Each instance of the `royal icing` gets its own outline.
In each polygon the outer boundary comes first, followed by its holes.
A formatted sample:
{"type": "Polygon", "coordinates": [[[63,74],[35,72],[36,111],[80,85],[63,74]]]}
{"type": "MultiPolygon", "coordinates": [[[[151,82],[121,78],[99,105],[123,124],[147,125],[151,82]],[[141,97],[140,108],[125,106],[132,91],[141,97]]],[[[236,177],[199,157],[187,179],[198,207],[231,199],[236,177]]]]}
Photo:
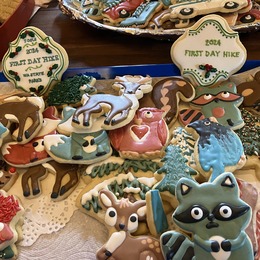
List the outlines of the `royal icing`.
{"type": "Polygon", "coordinates": [[[176,194],[179,204],[173,214],[173,219],[176,225],[186,231],[192,234],[192,241],[181,233],[174,231],[168,231],[162,234],[160,239],[164,257],[167,258],[171,255],[177,254],[181,258],[188,255],[190,260],[193,256],[199,259],[239,259],[254,260],[252,245],[249,238],[246,233],[245,230],[251,218],[251,207],[239,198],[239,189],[235,178],[232,173],[226,172],[216,178],[213,183],[207,182],[200,185],[193,180],[182,178],[178,183],[176,187],[176,194]],[[205,194],[212,194],[212,196],[205,196],[205,194]],[[182,243],[178,243],[181,239],[182,243]]]}
{"type": "Polygon", "coordinates": [[[51,37],[47,36],[44,32],[37,28],[30,26],[21,30],[17,38],[11,43],[9,48],[3,59],[3,71],[6,77],[14,84],[16,88],[29,92],[37,93],[39,95],[44,95],[54,83],[60,80],[63,73],[68,68],[68,56],[64,48],[59,44],[54,41],[51,37]]]}
{"type": "Polygon", "coordinates": [[[238,33],[232,30],[227,23],[224,18],[216,15],[207,15],[202,18],[187,30],[186,30],[184,34],[173,43],[171,50],[171,56],[174,63],[180,68],[182,76],[190,80],[196,86],[205,86],[212,85],[220,81],[227,80],[228,78],[242,67],[246,59],[246,50],[240,41],[238,33]]]}

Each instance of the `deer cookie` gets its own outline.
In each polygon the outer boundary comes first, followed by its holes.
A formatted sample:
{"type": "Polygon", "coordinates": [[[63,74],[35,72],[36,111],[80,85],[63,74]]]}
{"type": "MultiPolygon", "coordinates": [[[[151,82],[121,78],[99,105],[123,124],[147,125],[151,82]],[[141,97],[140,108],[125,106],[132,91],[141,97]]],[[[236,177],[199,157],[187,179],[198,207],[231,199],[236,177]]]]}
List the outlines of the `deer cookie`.
{"type": "Polygon", "coordinates": [[[234,260],[238,259],[249,260],[254,260],[253,250],[251,242],[245,231],[246,228],[251,218],[252,212],[249,205],[239,198],[239,187],[233,174],[228,171],[219,176],[212,182],[207,182],[199,184],[192,180],[185,178],[180,179],[176,187],[176,194],[179,204],[172,216],[173,220],[178,227],[192,235],[192,240],[183,234],[176,231],[168,231],[162,234],[160,239],[164,257],[171,260],[176,259],[208,259],[227,259],[234,260]],[[207,196],[204,194],[210,194],[213,196],[207,196]]]}
{"type": "Polygon", "coordinates": [[[16,95],[6,98],[0,102],[0,122],[4,126],[8,128],[8,129],[18,124],[18,128],[11,133],[14,140],[22,144],[27,143],[36,136],[42,127],[43,117],[42,113],[44,109],[44,102],[41,97],[31,96],[26,96],[24,97],[16,95]]]}
{"type": "Polygon", "coordinates": [[[7,164],[5,161],[1,160],[0,161],[0,189],[2,189],[6,191],[8,191],[15,182],[16,181],[18,177],[18,173],[16,167],[13,167],[7,164]]]}
{"type": "Polygon", "coordinates": [[[75,189],[79,181],[78,164],[61,164],[53,160],[30,167],[24,172],[23,171],[21,182],[24,197],[29,198],[33,198],[41,194],[41,190],[40,181],[46,177],[49,172],[55,175],[55,183],[54,183],[51,195],[51,199],[58,201],[63,199],[69,196],[71,192],[75,189]]]}
{"type": "Polygon", "coordinates": [[[56,134],[56,130],[57,126],[60,121],[60,119],[56,117],[56,111],[55,107],[48,107],[42,114],[44,118],[43,119],[42,126],[38,133],[38,135],[30,141],[24,144],[16,142],[10,142],[3,144],[2,149],[3,159],[11,165],[18,167],[24,168],[29,167],[46,162],[51,159],[47,152],[45,150],[43,138],[46,135],[56,134]]]}
{"type": "Polygon", "coordinates": [[[109,94],[96,94],[92,95],[84,94],[82,100],[82,106],[76,109],[72,120],[76,127],[80,125],[81,120],[82,120],[83,127],[91,127],[92,121],[92,116],[97,117],[103,116],[104,120],[103,129],[108,130],[115,129],[127,124],[133,119],[135,113],[139,106],[139,99],[142,98],[145,93],[149,93],[152,89],[152,80],[150,77],[134,76],[126,76],[122,77],[116,77],[115,82],[112,87],[120,92],[118,96],[109,94]],[[80,119],[81,116],[83,119],[80,119]]]}
{"type": "Polygon", "coordinates": [[[200,173],[208,179],[212,181],[219,175],[226,171],[230,171],[232,172],[237,169],[242,168],[246,162],[246,158],[244,152],[243,146],[241,141],[235,132],[231,129],[218,123],[215,118],[205,118],[205,119],[196,121],[186,126],[187,131],[193,134],[196,140],[194,152],[195,152],[195,161],[200,173]]]}
{"type": "Polygon", "coordinates": [[[106,224],[110,227],[114,227],[117,231],[111,234],[109,239],[104,246],[97,251],[96,258],[100,260],[103,259],[131,259],[163,259],[159,241],[151,236],[135,236],[130,235],[137,230],[139,222],[140,221],[145,219],[146,209],[146,202],[141,200],[137,201],[133,203],[126,199],[117,200],[115,196],[109,191],[103,190],[99,192],[99,198],[103,206],[106,210],[105,219],[106,224]]]}
{"type": "Polygon", "coordinates": [[[164,111],[156,108],[142,108],[137,110],[133,120],[128,124],[120,128],[113,130],[109,130],[109,135],[112,146],[117,150],[122,158],[135,159],[150,159],[159,158],[163,156],[164,150],[168,142],[169,136],[169,132],[168,127],[163,118],[164,111]]]}

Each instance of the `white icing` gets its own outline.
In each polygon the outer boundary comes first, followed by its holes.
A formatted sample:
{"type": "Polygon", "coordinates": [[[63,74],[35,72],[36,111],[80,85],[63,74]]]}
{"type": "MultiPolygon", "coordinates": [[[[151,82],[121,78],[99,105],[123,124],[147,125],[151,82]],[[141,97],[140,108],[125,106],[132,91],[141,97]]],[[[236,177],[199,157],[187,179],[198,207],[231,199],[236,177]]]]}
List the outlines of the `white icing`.
{"type": "Polygon", "coordinates": [[[58,147],[57,146],[60,144],[62,144],[66,142],[60,138],[64,136],[64,135],[57,134],[55,135],[48,135],[44,137],[44,141],[45,149],[49,151],[50,151],[52,146],[58,147]]]}
{"type": "Polygon", "coordinates": [[[140,177],[139,179],[138,177],[138,181],[143,184],[149,187],[152,187],[155,183],[156,185],[157,181],[156,178],[152,177],[151,178],[145,177],[140,177]]]}
{"type": "Polygon", "coordinates": [[[146,205],[144,206],[139,208],[137,211],[138,216],[142,217],[146,215],[146,209],[147,211],[146,205]]]}
{"type": "Polygon", "coordinates": [[[195,86],[198,85],[210,85],[220,80],[226,80],[228,78],[242,67],[246,60],[246,50],[239,39],[239,35],[232,30],[230,28],[225,19],[216,15],[207,15],[200,19],[196,24],[191,27],[177,40],[173,43],[171,50],[171,56],[174,62],[181,70],[182,76],[189,78],[195,86]],[[199,69],[199,65],[205,65],[208,64],[217,69],[217,72],[210,72],[208,78],[204,77],[205,71],[199,69]],[[195,30],[200,28],[199,32],[195,30]],[[217,21],[215,23],[211,21],[217,21]],[[217,78],[216,75],[220,75],[217,78]],[[229,36],[232,34],[233,37],[229,36]]]}
{"type": "Polygon", "coordinates": [[[111,207],[112,205],[112,203],[110,199],[103,193],[102,193],[100,197],[101,200],[103,204],[107,207],[111,207]]]}
{"type": "Polygon", "coordinates": [[[126,187],[126,189],[125,187],[123,191],[127,193],[133,193],[138,194],[139,193],[141,189],[139,188],[130,187],[126,187]]]}
{"type": "Polygon", "coordinates": [[[126,232],[124,231],[118,231],[120,232],[116,232],[112,233],[112,234],[106,244],[105,247],[109,252],[113,253],[117,248],[121,246],[121,245],[124,241],[126,237],[126,232]]]}
{"type": "Polygon", "coordinates": [[[128,174],[120,174],[115,177],[113,177],[109,179],[105,180],[102,182],[96,185],[93,189],[82,195],[81,202],[82,206],[83,205],[89,200],[91,200],[92,196],[93,196],[97,197],[100,190],[101,190],[108,187],[107,186],[111,183],[116,180],[120,186],[121,183],[122,185],[122,181],[126,179],[130,180],[134,180],[135,178],[131,172],[126,173],[128,174]]]}
{"type": "MultiPolygon", "coordinates": [[[[213,259],[220,260],[226,260],[230,257],[231,253],[231,251],[224,251],[221,247],[221,245],[220,247],[220,251],[218,252],[211,252],[211,255],[215,258],[213,259]]],[[[221,244],[221,242],[225,240],[223,237],[219,236],[213,236],[209,239],[212,240],[214,240],[218,242],[219,244],[220,246],[221,244]]]]}

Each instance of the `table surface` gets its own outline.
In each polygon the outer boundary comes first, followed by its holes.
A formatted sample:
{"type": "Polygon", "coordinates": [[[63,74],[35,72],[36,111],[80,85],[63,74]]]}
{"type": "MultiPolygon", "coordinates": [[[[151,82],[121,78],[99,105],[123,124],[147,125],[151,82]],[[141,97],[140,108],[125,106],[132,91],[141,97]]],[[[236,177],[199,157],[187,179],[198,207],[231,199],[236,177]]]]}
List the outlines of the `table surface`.
{"type": "MultiPolygon", "coordinates": [[[[30,21],[28,25],[36,26],[41,29],[64,47],[68,54],[71,68],[80,67],[114,66],[121,65],[154,64],[172,63],[170,56],[170,49],[173,43],[178,37],[174,36],[172,41],[166,40],[161,40],[145,38],[138,36],[127,35],[115,32],[93,28],[89,25],[73,19],[63,14],[59,8],[57,1],[52,1],[48,8],[41,8],[30,21]]],[[[260,31],[247,33],[240,33],[240,39],[247,50],[247,60],[260,60],[260,31]]]]}

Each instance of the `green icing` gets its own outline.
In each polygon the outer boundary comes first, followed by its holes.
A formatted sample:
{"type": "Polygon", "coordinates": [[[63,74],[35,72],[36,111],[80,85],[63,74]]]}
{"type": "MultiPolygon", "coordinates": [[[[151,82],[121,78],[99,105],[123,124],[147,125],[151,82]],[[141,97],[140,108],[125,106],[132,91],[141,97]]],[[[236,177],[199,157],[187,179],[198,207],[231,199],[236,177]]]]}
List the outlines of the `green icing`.
{"type": "Polygon", "coordinates": [[[117,163],[113,163],[113,162],[102,164],[94,167],[89,175],[92,178],[98,177],[101,178],[104,176],[108,175],[113,171],[117,171],[118,173],[122,173],[130,171],[130,168],[133,172],[137,172],[139,170],[146,172],[149,171],[155,172],[159,169],[159,165],[156,162],[148,160],[125,160],[123,164],[121,165],[117,163]]]}
{"type": "Polygon", "coordinates": [[[56,84],[50,92],[48,96],[47,102],[49,106],[56,105],[71,104],[75,104],[81,101],[82,96],[84,93],[80,90],[80,86],[87,85],[87,87],[86,92],[91,93],[95,92],[95,88],[89,84],[93,81],[93,77],[84,75],[76,75],[76,76],[66,79],[56,84]]]}
{"type": "Polygon", "coordinates": [[[244,121],[245,125],[240,129],[236,130],[235,131],[241,140],[241,141],[243,145],[245,154],[250,156],[255,155],[259,156],[260,154],[260,118],[258,115],[254,115],[250,113],[250,112],[243,108],[241,110],[242,117],[244,121]]]}
{"type": "Polygon", "coordinates": [[[197,173],[196,171],[187,165],[187,159],[182,156],[181,152],[182,152],[180,147],[172,145],[169,145],[166,149],[166,153],[162,161],[165,164],[156,172],[159,174],[165,173],[165,175],[161,182],[156,186],[156,190],[157,189],[161,192],[165,191],[169,191],[172,195],[175,195],[175,189],[176,185],[180,178],[184,177],[192,179],[193,178],[189,175],[196,175],[197,173]]]}
{"type": "MultiPolygon", "coordinates": [[[[121,199],[124,195],[125,192],[124,191],[125,188],[139,188],[140,190],[141,191],[137,194],[140,196],[140,199],[145,200],[145,195],[151,188],[139,182],[138,179],[131,180],[127,180],[125,179],[119,184],[116,180],[110,183],[107,187],[108,189],[116,195],[118,199],[121,199]]],[[[92,209],[96,214],[102,208],[97,196],[92,196],[92,199],[87,201],[82,207],[88,211],[92,209]]]]}
{"type": "Polygon", "coordinates": [[[4,249],[5,250],[0,251],[0,259],[10,259],[14,257],[14,252],[10,246],[9,246],[4,249]]]}

